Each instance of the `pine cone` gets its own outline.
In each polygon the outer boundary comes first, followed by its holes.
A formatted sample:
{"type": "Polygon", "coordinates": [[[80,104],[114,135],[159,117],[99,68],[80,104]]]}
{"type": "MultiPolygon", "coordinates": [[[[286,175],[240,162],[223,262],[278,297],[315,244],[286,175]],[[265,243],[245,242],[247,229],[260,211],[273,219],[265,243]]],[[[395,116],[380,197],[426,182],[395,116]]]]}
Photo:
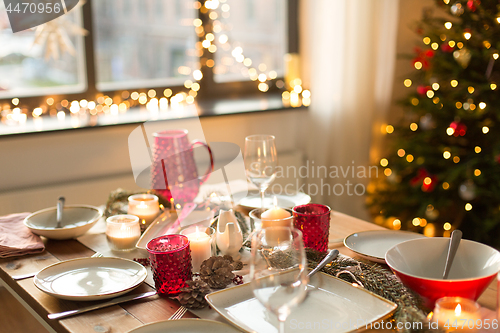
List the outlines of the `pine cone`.
{"type": "Polygon", "coordinates": [[[207,283],[200,280],[194,281],[186,281],[186,284],[188,284],[188,287],[181,288],[181,292],[178,297],[180,304],[184,306],[189,309],[200,309],[206,307],[208,304],[206,300],[205,301],[205,296],[211,291],[207,283]]]}
{"type": "Polygon", "coordinates": [[[229,259],[226,258],[214,256],[202,262],[200,269],[200,278],[208,284],[212,288],[216,289],[220,289],[224,288],[231,283],[235,275],[232,273],[233,267],[229,259]]]}
{"type": "Polygon", "coordinates": [[[231,265],[233,266],[232,270],[241,270],[243,268],[243,264],[240,260],[234,261],[234,259],[229,255],[224,255],[223,258],[230,261],[231,265]]]}

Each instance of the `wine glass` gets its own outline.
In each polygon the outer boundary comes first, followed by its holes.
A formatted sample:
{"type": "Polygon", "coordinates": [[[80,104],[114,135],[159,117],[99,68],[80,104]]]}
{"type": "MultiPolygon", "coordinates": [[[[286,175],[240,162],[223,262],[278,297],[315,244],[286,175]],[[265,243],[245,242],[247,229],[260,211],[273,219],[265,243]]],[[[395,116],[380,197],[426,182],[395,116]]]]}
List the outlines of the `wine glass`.
{"type": "Polygon", "coordinates": [[[264,205],[265,191],[275,179],[276,175],[277,159],[277,155],[275,143],[275,137],[271,135],[254,135],[245,137],[245,148],[244,157],[246,173],[248,180],[259,188],[261,197],[261,208],[264,209],[264,205]]]}
{"type": "Polygon", "coordinates": [[[279,332],[284,333],[285,321],[293,307],[301,303],[306,298],[308,281],[306,259],[301,230],[290,227],[270,227],[257,231],[253,234],[251,244],[250,277],[253,294],[260,303],[277,316],[279,323],[279,332]]]}

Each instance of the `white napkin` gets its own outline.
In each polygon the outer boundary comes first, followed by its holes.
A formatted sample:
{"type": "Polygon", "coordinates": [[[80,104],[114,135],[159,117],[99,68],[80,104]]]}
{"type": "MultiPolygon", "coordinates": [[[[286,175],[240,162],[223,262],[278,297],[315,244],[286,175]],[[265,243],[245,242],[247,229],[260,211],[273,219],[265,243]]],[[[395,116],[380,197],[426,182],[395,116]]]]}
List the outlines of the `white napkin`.
{"type": "Polygon", "coordinates": [[[30,213],[21,213],[17,214],[13,214],[0,217],[0,258],[5,258],[43,252],[45,248],[43,243],[39,236],[32,233],[28,228],[24,226],[23,221],[30,213]]]}

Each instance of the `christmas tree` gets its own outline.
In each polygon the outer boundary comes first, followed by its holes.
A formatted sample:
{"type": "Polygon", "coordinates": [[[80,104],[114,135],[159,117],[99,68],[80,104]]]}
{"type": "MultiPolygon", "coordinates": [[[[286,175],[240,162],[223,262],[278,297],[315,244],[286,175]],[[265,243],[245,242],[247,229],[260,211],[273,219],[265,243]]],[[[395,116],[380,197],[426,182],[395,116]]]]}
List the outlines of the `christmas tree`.
{"type": "Polygon", "coordinates": [[[403,118],[396,124],[387,125],[387,155],[380,160],[381,171],[385,176],[374,181],[369,188],[368,204],[376,221],[388,224],[395,229],[407,229],[421,232],[430,236],[447,236],[454,228],[464,231],[464,237],[500,247],[500,93],[496,86],[500,83],[500,0],[436,0],[436,10],[426,12],[422,20],[417,23],[416,31],[422,39],[410,61],[414,68],[412,76],[402,81],[408,90],[408,96],[402,103],[405,109],[403,118]]]}

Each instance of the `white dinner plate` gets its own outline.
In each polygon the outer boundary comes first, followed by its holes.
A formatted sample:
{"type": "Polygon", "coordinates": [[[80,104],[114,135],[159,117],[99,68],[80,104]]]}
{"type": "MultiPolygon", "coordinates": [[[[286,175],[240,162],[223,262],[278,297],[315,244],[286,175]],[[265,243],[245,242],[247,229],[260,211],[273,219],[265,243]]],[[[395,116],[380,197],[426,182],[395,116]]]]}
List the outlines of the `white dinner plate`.
{"type": "Polygon", "coordinates": [[[116,297],[126,293],[139,286],[147,278],[147,271],[145,267],[138,263],[131,260],[119,258],[110,258],[102,257],[100,258],[81,258],[60,262],[49,266],[38,272],[34,279],[35,285],[42,291],[55,297],[68,300],[83,301],[89,301],[98,300],[116,297]]]}
{"type": "Polygon", "coordinates": [[[409,240],[425,237],[421,234],[406,231],[388,230],[369,230],[371,231],[356,232],[344,238],[344,245],[352,251],[369,260],[385,264],[385,255],[388,250],[399,243],[409,240]]]}
{"type": "MultiPolygon", "coordinates": [[[[285,332],[299,332],[309,327],[308,331],[315,332],[323,331],[340,333],[363,329],[375,321],[388,317],[396,310],[397,305],[377,295],[342,280],[323,273],[318,273],[312,277],[308,287],[308,295],[303,303],[293,309],[285,324],[285,332]]],[[[208,294],[206,298],[212,308],[236,326],[246,332],[271,333],[278,332],[278,322],[276,316],[264,307],[254,296],[251,286],[247,283],[242,285],[208,294]]]]}
{"type": "MultiPolygon", "coordinates": [[[[303,192],[294,192],[289,195],[285,193],[281,194],[275,194],[267,192],[265,197],[264,206],[269,208],[273,207],[273,197],[276,196],[278,201],[278,206],[284,208],[292,208],[295,206],[306,204],[311,202],[311,197],[303,192]]],[[[240,206],[251,209],[261,208],[261,200],[260,195],[258,191],[249,191],[247,196],[237,202],[240,206]]],[[[239,197],[236,193],[233,197],[239,197]]]]}
{"type": "Polygon", "coordinates": [[[242,332],[235,328],[224,323],[211,320],[197,319],[182,319],[178,320],[171,320],[158,322],[142,326],[127,333],[163,333],[168,332],[191,333],[203,332],[226,333],[235,333],[242,332]]]}

